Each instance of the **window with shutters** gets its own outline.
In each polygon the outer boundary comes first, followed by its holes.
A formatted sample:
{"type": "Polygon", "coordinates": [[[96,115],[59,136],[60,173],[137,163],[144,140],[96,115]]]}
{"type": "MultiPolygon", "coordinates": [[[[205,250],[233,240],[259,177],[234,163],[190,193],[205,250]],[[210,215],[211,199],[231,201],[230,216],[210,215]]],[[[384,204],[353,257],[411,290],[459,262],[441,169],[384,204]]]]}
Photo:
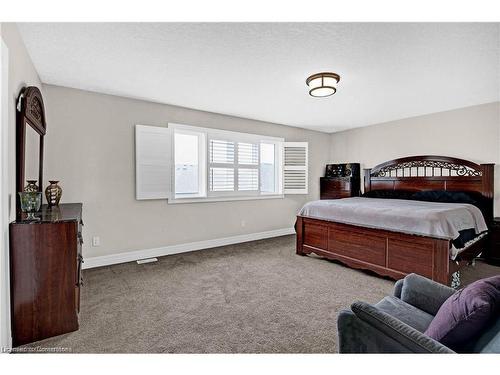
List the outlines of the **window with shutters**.
{"type": "Polygon", "coordinates": [[[283,139],[272,137],[176,124],[169,124],[172,134],[172,144],[174,159],[175,171],[173,175],[172,190],[169,200],[170,203],[178,203],[204,201],[270,198],[283,196],[283,139]]]}
{"type": "Polygon", "coordinates": [[[152,126],[136,125],[136,199],[168,199],[170,203],[185,203],[209,201],[250,199],[283,197],[283,194],[308,194],[308,142],[284,142],[284,139],[272,137],[176,124],[169,124],[168,128],[152,126]]]}

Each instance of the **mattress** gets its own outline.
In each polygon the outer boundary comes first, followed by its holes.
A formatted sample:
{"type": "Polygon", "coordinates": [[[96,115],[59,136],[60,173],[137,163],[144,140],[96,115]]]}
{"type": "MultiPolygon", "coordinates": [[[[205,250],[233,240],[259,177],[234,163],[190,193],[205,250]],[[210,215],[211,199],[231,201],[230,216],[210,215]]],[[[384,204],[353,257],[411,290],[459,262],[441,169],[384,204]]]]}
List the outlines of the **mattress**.
{"type": "MultiPolygon", "coordinates": [[[[380,229],[453,241],[459,239],[462,233],[473,231],[478,237],[487,231],[487,225],[481,212],[475,205],[460,203],[443,203],[396,199],[388,199],[355,197],[342,199],[313,201],[306,204],[300,211],[300,216],[348,224],[371,228],[380,229]]],[[[455,244],[452,249],[452,259],[472,243],[474,238],[459,248],[455,244]]]]}

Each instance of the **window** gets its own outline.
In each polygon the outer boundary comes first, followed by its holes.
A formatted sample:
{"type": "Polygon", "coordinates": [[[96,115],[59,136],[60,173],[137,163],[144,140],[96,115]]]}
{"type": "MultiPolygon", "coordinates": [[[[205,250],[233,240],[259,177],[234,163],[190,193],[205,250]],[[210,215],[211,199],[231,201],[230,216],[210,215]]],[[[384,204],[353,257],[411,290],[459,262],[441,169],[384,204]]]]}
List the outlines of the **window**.
{"type": "Polygon", "coordinates": [[[173,137],[173,149],[175,172],[173,176],[171,202],[175,203],[211,200],[238,199],[252,199],[262,197],[282,196],[282,163],[283,139],[221,130],[195,127],[177,124],[169,124],[173,137]]]}
{"type": "Polygon", "coordinates": [[[168,199],[170,203],[185,203],[209,201],[251,199],[283,197],[283,194],[308,194],[308,142],[286,142],[281,138],[272,137],[176,124],[169,124],[169,128],[152,126],[136,125],[136,199],[168,199]]]}
{"type": "Polygon", "coordinates": [[[186,129],[175,129],[173,142],[174,148],[173,166],[175,171],[174,174],[174,189],[176,198],[193,198],[206,196],[205,169],[205,134],[202,132],[191,131],[186,129]]]}

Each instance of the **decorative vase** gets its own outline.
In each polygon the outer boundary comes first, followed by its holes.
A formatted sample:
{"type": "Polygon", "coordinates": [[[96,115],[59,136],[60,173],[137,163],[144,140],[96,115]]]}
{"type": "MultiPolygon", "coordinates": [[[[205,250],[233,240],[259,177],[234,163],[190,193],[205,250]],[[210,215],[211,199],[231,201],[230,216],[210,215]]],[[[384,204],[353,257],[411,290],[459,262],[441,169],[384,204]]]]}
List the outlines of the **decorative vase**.
{"type": "Polygon", "coordinates": [[[50,181],[49,180],[50,184],[47,188],[46,187],[45,194],[47,201],[49,207],[56,206],[58,205],[62,195],[62,189],[58,184],[59,181],[50,181]]]}
{"type": "Polygon", "coordinates": [[[24,192],[38,192],[39,190],[39,188],[36,183],[37,183],[37,180],[27,180],[27,184],[24,189],[24,192]]]}
{"type": "Polygon", "coordinates": [[[35,217],[35,212],[38,212],[40,210],[42,198],[42,192],[19,192],[21,207],[22,212],[27,213],[26,220],[39,220],[39,218],[35,217]]]}

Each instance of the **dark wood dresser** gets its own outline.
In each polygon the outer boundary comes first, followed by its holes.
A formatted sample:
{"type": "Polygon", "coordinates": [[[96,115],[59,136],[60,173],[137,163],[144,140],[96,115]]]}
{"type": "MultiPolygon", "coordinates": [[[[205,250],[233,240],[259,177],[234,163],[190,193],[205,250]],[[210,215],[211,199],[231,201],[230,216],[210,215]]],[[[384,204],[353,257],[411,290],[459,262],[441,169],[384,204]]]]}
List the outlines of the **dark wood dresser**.
{"type": "Polygon", "coordinates": [[[337,199],[358,196],[360,195],[360,163],[344,163],[342,164],[326,164],[325,177],[320,178],[320,199],[337,199]]]}
{"type": "Polygon", "coordinates": [[[10,224],[10,266],[12,329],[13,346],[17,346],[77,330],[79,326],[78,315],[80,307],[81,267],[83,262],[82,253],[82,203],[64,204],[50,208],[45,204],[37,215],[38,221],[25,221],[21,218],[10,224]]]}
{"type": "Polygon", "coordinates": [[[484,260],[490,264],[500,266],[500,217],[495,217],[489,229],[489,234],[488,249],[484,255],[484,260]]]}
{"type": "Polygon", "coordinates": [[[359,196],[360,194],[360,179],[352,177],[333,177],[329,178],[325,177],[320,177],[320,199],[336,199],[359,196]]]}

